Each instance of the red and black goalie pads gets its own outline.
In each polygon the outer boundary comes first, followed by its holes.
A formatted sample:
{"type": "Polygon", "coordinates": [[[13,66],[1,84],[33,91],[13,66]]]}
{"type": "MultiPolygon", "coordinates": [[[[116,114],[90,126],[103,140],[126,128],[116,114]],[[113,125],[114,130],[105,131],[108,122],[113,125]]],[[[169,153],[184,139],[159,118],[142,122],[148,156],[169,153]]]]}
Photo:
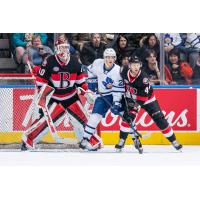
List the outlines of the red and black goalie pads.
{"type": "Polygon", "coordinates": [[[51,88],[50,86],[45,84],[45,85],[42,86],[38,95],[37,104],[39,106],[43,108],[45,108],[48,104],[51,97],[55,90],[52,86],[51,88]]]}

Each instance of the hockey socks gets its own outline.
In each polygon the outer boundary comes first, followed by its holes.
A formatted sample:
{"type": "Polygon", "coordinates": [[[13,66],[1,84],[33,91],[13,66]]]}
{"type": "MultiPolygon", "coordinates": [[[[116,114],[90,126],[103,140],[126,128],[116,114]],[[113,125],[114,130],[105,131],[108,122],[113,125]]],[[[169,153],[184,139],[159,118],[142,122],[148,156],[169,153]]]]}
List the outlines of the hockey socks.
{"type": "Polygon", "coordinates": [[[180,150],[182,147],[182,145],[177,142],[176,137],[171,127],[169,125],[166,129],[162,130],[163,135],[171,142],[173,147],[177,150],[180,150]]]}

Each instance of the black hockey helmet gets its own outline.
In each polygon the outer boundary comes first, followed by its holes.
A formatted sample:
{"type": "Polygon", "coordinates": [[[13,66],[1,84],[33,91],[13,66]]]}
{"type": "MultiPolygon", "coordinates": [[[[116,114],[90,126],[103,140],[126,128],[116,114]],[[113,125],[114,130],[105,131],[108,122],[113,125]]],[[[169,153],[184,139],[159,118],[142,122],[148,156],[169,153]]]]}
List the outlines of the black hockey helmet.
{"type": "Polygon", "coordinates": [[[141,63],[140,59],[136,56],[133,56],[129,57],[129,63],[141,63]]]}

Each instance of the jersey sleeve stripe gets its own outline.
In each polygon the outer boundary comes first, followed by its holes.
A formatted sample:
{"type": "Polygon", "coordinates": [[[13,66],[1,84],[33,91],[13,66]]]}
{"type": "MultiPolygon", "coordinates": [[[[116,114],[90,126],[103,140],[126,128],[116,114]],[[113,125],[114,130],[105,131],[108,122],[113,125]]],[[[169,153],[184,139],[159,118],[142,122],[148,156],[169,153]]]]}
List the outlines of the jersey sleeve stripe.
{"type": "Polygon", "coordinates": [[[76,79],[76,80],[80,80],[86,77],[85,76],[82,72],[82,74],[78,75],[76,79]]]}
{"type": "Polygon", "coordinates": [[[47,84],[48,82],[49,81],[45,79],[37,76],[36,81],[37,82],[43,84],[47,84]]]}
{"type": "Polygon", "coordinates": [[[85,78],[84,78],[80,80],[76,80],[75,83],[77,84],[81,84],[85,82],[85,78]]]}

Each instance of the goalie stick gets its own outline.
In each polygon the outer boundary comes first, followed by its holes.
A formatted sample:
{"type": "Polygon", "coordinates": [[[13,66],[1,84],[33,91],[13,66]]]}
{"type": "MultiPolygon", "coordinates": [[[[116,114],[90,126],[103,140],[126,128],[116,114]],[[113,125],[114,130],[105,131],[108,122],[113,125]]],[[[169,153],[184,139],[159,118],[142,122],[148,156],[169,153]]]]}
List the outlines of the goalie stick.
{"type": "MultiPolygon", "coordinates": [[[[50,130],[50,132],[53,138],[57,143],[72,144],[77,144],[77,140],[76,139],[66,138],[59,137],[54,124],[52,119],[49,113],[49,111],[46,104],[43,108],[42,106],[42,110],[44,114],[44,116],[46,120],[50,130]]],[[[34,81],[36,93],[38,94],[37,84],[36,83],[35,76],[33,74],[32,68],[30,64],[30,62],[31,61],[27,60],[27,64],[30,72],[34,81]]],[[[51,92],[53,92],[52,90],[51,92]]]]}

